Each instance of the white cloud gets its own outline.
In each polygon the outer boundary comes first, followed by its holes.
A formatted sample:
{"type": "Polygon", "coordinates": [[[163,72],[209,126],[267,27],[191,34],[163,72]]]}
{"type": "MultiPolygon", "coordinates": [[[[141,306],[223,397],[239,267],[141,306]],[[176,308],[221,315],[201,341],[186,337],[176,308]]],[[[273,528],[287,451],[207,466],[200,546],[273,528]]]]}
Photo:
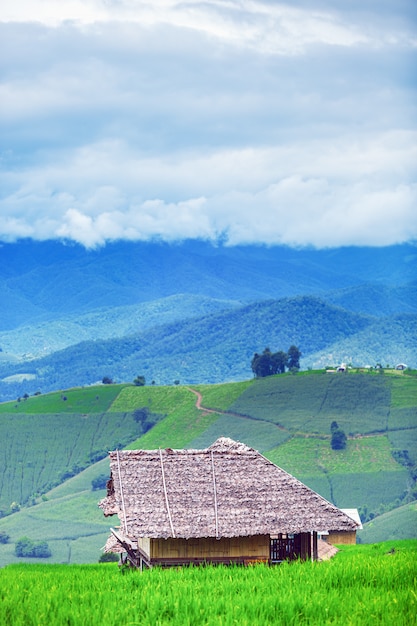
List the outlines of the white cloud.
{"type": "Polygon", "coordinates": [[[290,4],[250,0],[220,0],[209,3],[167,0],[150,3],[134,2],[18,0],[8,5],[0,27],[5,54],[0,61],[3,79],[0,85],[2,148],[0,154],[0,239],[67,237],[91,247],[115,238],[148,239],[215,238],[226,234],[231,244],[257,242],[326,246],[358,243],[383,245],[417,238],[415,210],[416,116],[412,71],[414,58],[412,24],[400,15],[393,0],[377,6],[370,0],[334,11],[334,2],[318,0],[290,4]]]}

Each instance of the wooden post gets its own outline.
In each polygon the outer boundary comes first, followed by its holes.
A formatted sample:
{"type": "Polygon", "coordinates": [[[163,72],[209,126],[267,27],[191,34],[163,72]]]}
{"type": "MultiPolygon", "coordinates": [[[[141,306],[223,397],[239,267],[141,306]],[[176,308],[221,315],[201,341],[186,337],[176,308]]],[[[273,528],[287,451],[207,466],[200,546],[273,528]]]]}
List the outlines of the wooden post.
{"type": "Polygon", "coordinates": [[[313,531],[312,536],[313,547],[312,552],[312,561],[314,561],[318,560],[318,538],[317,531],[313,531]]]}

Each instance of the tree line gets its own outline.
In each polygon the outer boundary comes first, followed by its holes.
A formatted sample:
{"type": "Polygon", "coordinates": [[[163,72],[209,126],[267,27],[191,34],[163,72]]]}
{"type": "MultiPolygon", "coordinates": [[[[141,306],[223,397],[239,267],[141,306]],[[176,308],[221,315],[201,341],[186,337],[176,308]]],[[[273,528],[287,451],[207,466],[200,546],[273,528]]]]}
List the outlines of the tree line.
{"type": "Polygon", "coordinates": [[[302,354],[298,347],[294,345],[291,345],[287,352],[282,351],[272,352],[267,346],[261,354],[255,353],[251,361],[251,368],[257,378],[260,378],[277,374],[285,373],[286,370],[293,371],[298,371],[300,367],[300,358],[302,354]]]}

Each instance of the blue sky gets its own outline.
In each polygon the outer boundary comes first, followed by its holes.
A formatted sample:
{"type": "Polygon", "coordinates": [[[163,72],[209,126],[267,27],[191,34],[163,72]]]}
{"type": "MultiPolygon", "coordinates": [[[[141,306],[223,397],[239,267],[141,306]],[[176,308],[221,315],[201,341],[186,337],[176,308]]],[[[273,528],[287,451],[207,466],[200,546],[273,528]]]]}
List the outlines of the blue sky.
{"type": "Polygon", "coordinates": [[[318,0],[283,2],[248,0],[175,1],[171,0],[15,0],[2,9],[0,27],[0,240],[64,238],[94,247],[115,239],[142,240],[157,238],[170,241],[186,238],[221,239],[232,245],[259,243],[301,246],[384,245],[417,240],[416,17],[415,0],[318,0]]]}

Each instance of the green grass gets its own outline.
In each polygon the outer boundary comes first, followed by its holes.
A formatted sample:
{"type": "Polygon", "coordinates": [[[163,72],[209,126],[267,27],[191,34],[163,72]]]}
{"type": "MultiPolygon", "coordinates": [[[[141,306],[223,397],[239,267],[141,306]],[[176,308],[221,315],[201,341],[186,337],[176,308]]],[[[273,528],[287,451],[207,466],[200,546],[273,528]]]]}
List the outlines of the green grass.
{"type": "Polygon", "coordinates": [[[274,424],[267,422],[238,417],[226,414],[221,416],[215,421],[199,436],[194,439],[191,443],[191,447],[199,449],[207,447],[213,443],[217,438],[224,436],[247,443],[256,449],[262,452],[268,450],[272,447],[280,445],[290,437],[289,433],[280,429],[274,424]]]}
{"type": "Polygon", "coordinates": [[[122,623],[147,626],[178,625],[195,626],[222,625],[262,626],[273,624],[286,626],[336,624],[347,626],[370,626],[374,624],[404,626],[414,623],[417,610],[416,579],[417,575],[416,542],[398,542],[381,545],[346,548],[331,561],[321,563],[299,562],[272,567],[260,565],[245,568],[207,567],[163,570],[159,569],[121,574],[115,565],[73,566],[12,565],[0,571],[0,624],[18,626],[53,625],[70,624],[74,626],[115,626],[122,623]]]}
{"type": "Polygon", "coordinates": [[[198,390],[202,395],[202,405],[215,409],[222,410],[226,410],[239,398],[241,394],[255,382],[254,379],[235,383],[230,383],[211,385],[193,385],[192,388],[198,390]]]}
{"type": "Polygon", "coordinates": [[[98,385],[89,387],[69,389],[64,391],[48,393],[44,395],[32,396],[19,402],[15,401],[11,402],[0,403],[0,413],[44,414],[69,413],[79,413],[83,414],[107,412],[110,406],[126,385],[98,385]]]}
{"type": "Polygon", "coordinates": [[[310,432],[328,434],[331,422],[335,419],[346,433],[368,433],[386,429],[390,405],[390,389],[385,377],[358,374],[336,375],[322,373],[322,375],[311,375],[299,376],[285,375],[257,380],[234,403],[230,409],[239,413],[280,424],[292,432],[310,432]]]}
{"type": "Polygon", "coordinates": [[[44,493],[57,483],[62,482],[66,474],[76,473],[93,462],[97,455],[105,456],[110,448],[126,445],[138,436],[138,426],[134,421],[130,413],[103,413],[79,414],[60,413],[56,414],[9,414],[3,413],[0,417],[0,467],[4,468],[0,475],[0,508],[7,509],[13,501],[24,505],[33,494],[44,493]]]}
{"type": "Polygon", "coordinates": [[[388,433],[388,437],[393,448],[399,450],[407,450],[410,458],[414,464],[417,464],[417,427],[408,429],[389,431],[388,433]]]}
{"type": "Polygon", "coordinates": [[[311,437],[294,437],[276,448],[268,451],[266,455],[272,461],[290,473],[296,476],[325,472],[330,474],[341,473],[347,474],[354,473],[362,473],[386,471],[402,471],[401,466],[395,461],[390,452],[389,440],[383,436],[371,436],[348,440],[346,450],[332,450],[330,443],[330,438],[322,439],[311,437]]]}
{"type": "Polygon", "coordinates": [[[391,393],[391,406],[396,408],[411,407],[417,407],[417,384],[416,377],[406,376],[394,376],[390,377],[391,393]]]}

